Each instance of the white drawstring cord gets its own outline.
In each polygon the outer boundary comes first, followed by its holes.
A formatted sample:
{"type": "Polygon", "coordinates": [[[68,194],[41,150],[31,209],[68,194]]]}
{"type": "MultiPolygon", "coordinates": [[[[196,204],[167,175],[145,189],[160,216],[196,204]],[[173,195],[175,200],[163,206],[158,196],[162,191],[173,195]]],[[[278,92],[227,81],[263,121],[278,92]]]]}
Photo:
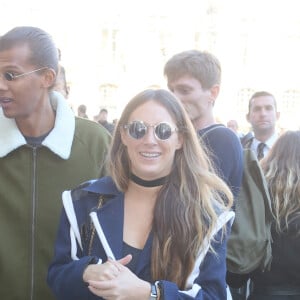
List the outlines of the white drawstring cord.
{"type": "Polygon", "coordinates": [[[113,260],[115,260],[115,257],[108,243],[101,226],[98,219],[96,212],[92,212],[91,211],[90,216],[97,232],[99,238],[101,242],[107,256],[109,258],[113,260]]]}
{"type": "Polygon", "coordinates": [[[78,227],[77,220],[76,216],[70,191],[64,191],[62,196],[63,204],[64,208],[74,234],[76,238],[81,249],[82,250],[83,249],[81,239],[80,232],[78,227]]]}

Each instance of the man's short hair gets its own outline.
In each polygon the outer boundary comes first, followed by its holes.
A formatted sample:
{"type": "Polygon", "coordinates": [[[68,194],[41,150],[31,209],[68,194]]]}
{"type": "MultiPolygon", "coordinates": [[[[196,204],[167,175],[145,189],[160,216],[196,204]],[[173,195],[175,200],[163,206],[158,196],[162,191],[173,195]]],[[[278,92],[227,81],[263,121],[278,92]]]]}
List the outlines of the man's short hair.
{"type": "Polygon", "coordinates": [[[102,108],[100,111],[101,114],[103,112],[108,113],[107,109],[106,108],[102,108]]]}
{"type": "Polygon", "coordinates": [[[40,28],[28,26],[20,26],[12,29],[0,37],[0,51],[8,50],[17,46],[27,45],[31,53],[30,57],[28,58],[28,62],[37,67],[47,67],[53,69],[58,75],[58,50],[53,41],[51,36],[46,32],[40,28]]]}
{"type": "Polygon", "coordinates": [[[269,96],[273,98],[274,102],[275,109],[277,112],[277,103],[275,98],[274,95],[268,92],[264,91],[258,91],[253,94],[249,100],[248,105],[248,115],[250,112],[252,101],[255,98],[266,96],[269,96]]]}
{"type": "Polygon", "coordinates": [[[85,113],[86,113],[87,108],[86,105],[82,104],[78,106],[78,112],[85,113]]]}
{"type": "Polygon", "coordinates": [[[214,55],[210,53],[205,51],[193,50],[189,50],[176,54],[168,60],[164,68],[164,74],[167,78],[168,81],[173,81],[185,75],[190,75],[198,80],[201,84],[203,89],[210,89],[213,85],[221,83],[221,66],[219,61],[214,55]]]}

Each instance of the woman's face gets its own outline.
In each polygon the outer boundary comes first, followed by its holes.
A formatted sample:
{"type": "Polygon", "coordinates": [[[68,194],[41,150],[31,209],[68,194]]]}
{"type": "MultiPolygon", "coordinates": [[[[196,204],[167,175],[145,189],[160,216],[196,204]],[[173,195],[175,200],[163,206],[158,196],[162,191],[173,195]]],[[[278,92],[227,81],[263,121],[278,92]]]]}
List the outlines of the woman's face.
{"type": "MultiPolygon", "coordinates": [[[[169,113],[166,108],[157,102],[151,100],[136,108],[129,117],[128,124],[129,124],[135,121],[142,121],[147,127],[145,135],[137,139],[133,138],[130,134],[128,129],[123,129],[121,132],[122,142],[127,148],[128,155],[131,162],[131,171],[137,176],[145,180],[153,180],[168,175],[171,170],[176,150],[182,148],[182,136],[175,130],[176,124],[169,113]],[[155,135],[155,125],[162,123],[167,123],[171,126],[172,132],[169,138],[162,140],[158,139],[155,135]]],[[[168,135],[161,135],[166,128],[163,125],[156,128],[156,134],[161,137],[165,138],[168,135]]],[[[136,127],[140,128],[143,124],[138,123],[136,127]]],[[[133,126],[130,131],[134,133],[135,131],[133,126]]]]}

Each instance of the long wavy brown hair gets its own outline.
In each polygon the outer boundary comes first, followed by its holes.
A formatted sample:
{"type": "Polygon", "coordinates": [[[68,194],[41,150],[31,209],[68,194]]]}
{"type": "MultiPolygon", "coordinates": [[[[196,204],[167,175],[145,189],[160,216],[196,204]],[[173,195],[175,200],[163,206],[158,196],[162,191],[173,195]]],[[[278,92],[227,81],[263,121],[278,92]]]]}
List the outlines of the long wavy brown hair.
{"type": "MultiPolygon", "coordinates": [[[[261,162],[262,168],[265,174],[272,200],[274,214],[275,216],[276,228],[278,232],[288,229],[290,222],[294,221],[296,218],[300,218],[300,131],[288,131],[281,135],[271,149],[267,156],[261,162]]],[[[297,233],[300,234],[300,227],[297,233]]]]}
{"type": "Polygon", "coordinates": [[[183,147],[176,152],[173,166],[168,180],[161,189],[158,195],[154,211],[153,228],[153,240],[151,266],[152,278],[156,280],[163,279],[173,281],[181,288],[185,287],[186,281],[192,270],[196,259],[204,243],[204,239],[211,236],[218,217],[216,206],[222,210],[229,210],[233,200],[231,192],[225,183],[214,173],[207,157],[201,147],[195,131],[181,103],[169,91],[149,89],[142,92],[133,98],[126,106],[120,118],[114,133],[110,152],[109,167],[110,173],[118,188],[126,193],[128,186],[131,167],[126,149],[121,140],[121,133],[131,114],[136,108],[148,101],[156,101],[165,107],[176,122],[179,132],[183,137],[183,147]],[[222,200],[226,198],[226,204],[222,200]]]}

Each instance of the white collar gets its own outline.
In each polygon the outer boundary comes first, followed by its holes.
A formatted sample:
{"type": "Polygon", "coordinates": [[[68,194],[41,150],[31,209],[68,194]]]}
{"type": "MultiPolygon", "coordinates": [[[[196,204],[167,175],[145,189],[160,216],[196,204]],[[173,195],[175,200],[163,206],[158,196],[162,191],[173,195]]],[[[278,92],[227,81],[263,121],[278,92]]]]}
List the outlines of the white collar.
{"type": "MultiPolygon", "coordinates": [[[[278,138],[278,134],[275,132],[269,139],[264,142],[266,145],[269,150],[273,145],[277,139],[278,138]]],[[[258,144],[262,143],[260,142],[262,141],[260,141],[254,137],[252,145],[253,145],[253,149],[257,150],[258,144]]]]}
{"type": "MultiPolygon", "coordinates": [[[[50,93],[50,98],[51,104],[56,113],[54,128],[52,130],[42,143],[42,145],[48,148],[63,159],[67,159],[70,157],[75,129],[75,116],[64,97],[59,93],[54,91],[50,93]]],[[[14,119],[5,118],[1,107],[0,109],[0,149],[0,158],[5,156],[16,149],[26,144],[26,140],[18,128],[14,119]]]]}

